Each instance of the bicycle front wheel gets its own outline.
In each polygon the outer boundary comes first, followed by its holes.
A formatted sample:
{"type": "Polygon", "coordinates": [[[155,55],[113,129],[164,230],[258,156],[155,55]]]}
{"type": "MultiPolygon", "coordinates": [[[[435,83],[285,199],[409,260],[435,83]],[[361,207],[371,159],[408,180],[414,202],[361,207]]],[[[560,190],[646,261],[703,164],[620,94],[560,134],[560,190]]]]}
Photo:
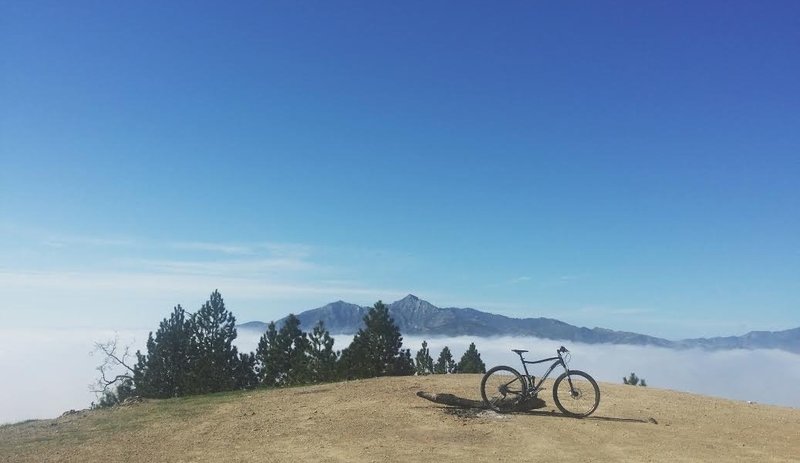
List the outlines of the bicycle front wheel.
{"type": "Polygon", "coordinates": [[[484,402],[488,407],[497,412],[508,412],[513,410],[526,396],[527,384],[516,370],[507,366],[498,366],[489,370],[484,376],[481,382],[481,394],[484,402]]]}
{"type": "Polygon", "coordinates": [[[566,415],[577,417],[586,417],[593,413],[599,405],[600,395],[599,387],[596,382],[591,376],[584,372],[576,370],[569,370],[558,377],[555,381],[553,387],[553,395],[554,401],[559,410],[566,415]]]}

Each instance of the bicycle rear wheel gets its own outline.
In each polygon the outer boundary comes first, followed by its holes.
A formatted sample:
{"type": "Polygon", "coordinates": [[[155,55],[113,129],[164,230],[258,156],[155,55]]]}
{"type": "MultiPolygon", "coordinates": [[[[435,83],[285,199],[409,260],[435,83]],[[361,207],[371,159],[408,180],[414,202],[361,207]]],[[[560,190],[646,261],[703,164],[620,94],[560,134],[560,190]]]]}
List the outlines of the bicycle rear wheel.
{"type": "Polygon", "coordinates": [[[600,395],[599,387],[596,382],[591,376],[584,372],[576,370],[571,370],[560,375],[555,381],[553,387],[553,396],[556,406],[566,415],[577,417],[586,417],[593,413],[599,405],[600,395]]]}
{"type": "Polygon", "coordinates": [[[527,384],[519,373],[513,368],[506,366],[498,366],[489,370],[482,379],[481,384],[481,393],[484,403],[491,409],[497,412],[508,412],[513,410],[526,396],[527,388],[527,384]]]}

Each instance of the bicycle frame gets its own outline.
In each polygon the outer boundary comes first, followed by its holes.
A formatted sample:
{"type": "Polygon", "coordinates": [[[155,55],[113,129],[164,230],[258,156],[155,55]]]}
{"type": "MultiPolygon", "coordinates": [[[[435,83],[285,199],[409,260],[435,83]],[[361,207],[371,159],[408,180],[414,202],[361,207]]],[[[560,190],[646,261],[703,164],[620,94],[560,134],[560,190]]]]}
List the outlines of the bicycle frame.
{"type": "MultiPolygon", "coordinates": [[[[568,374],[569,371],[560,350],[557,353],[557,357],[552,357],[544,359],[532,361],[525,360],[522,353],[518,353],[522,363],[525,374],[524,376],[525,380],[528,384],[527,391],[527,395],[534,395],[538,393],[543,383],[549,376],[557,366],[561,365],[568,374]],[[534,384],[535,380],[531,382],[531,376],[527,367],[528,364],[537,364],[549,361],[554,361],[545,373],[540,378],[538,384],[534,384]]],[[[572,382],[568,375],[567,379],[571,389],[572,387],[572,382]]]]}
{"type": "Polygon", "coordinates": [[[565,371],[557,375],[552,386],[553,400],[556,406],[564,415],[582,418],[590,415],[599,407],[600,391],[597,383],[587,372],[568,368],[571,357],[567,348],[561,346],[556,352],[556,356],[535,360],[526,360],[523,354],[528,351],[520,349],[512,349],[520,358],[523,368],[522,372],[505,365],[498,365],[485,373],[481,381],[480,392],[485,405],[495,411],[501,413],[519,410],[525,401],[537,396],[544,388],[543,384],[559,366],[565,371]],[[552,362],[538,381],[531,374],[528,365],[538,364],[552,362]]]}

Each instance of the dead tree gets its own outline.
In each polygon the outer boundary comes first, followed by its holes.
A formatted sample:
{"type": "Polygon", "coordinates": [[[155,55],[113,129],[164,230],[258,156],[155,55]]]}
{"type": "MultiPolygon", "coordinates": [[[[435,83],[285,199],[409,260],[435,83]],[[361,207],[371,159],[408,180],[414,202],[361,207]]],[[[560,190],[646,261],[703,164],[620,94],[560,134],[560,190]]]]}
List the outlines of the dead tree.
{"type": "Polygon", "coordinates": [[[100,376],[95,384],[90,385],[90,390],[101,397],[101,401],[106,400],[119,401],[120,398],[114,393],[119,386],[127,384],[129,387],[133,380],[134,370],[130,363],[133,356],[130,351],[130,346],[119,347],[119,339],[116,335],[114,339],[103,342],[96,342],[91,355],[100,353],[103,357],[102,362],[96,369],[100,374],[100,376]]]}

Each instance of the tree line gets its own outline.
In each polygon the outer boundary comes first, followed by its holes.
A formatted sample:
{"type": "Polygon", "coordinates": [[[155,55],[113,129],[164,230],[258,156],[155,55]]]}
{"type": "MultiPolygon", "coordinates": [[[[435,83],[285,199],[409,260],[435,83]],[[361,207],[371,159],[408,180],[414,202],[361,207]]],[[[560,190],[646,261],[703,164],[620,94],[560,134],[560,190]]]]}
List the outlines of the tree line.
{"type": "Polygon", "coordinates": [[[361,328],[347,347],[340,351],[334,350],[334,340],[321,320],[308,332],[302,331],[300,320],[291,313],[279,329],[273,320],[259,340],[256,352],[241,353],[233,343],[237,336],[235,316],[226,308],[220,292],[215,291],[196,313],[188,313],[178,304],[169,316],[162,320],[157,330],[149,333],[145,354],[138,350],[133,357],[126,350],[119,352],[115,341],[100,344],[96,347],[105,355],[104,362],[98,369],[101,375],[97,392],[101,394],[96,408],[122,403],[127,397],[164,398],[264,387],[280,387],[373,377],[459,373],[485,373],[485,367],[473,342],[457,364],[446,345],[434,364],[425,340],[413,360],[410,350],[402,348],[402,335],[390,315],[387,306],[379,301],[368,310],[361,328]],[[126,370],[121,374],[110,374],[119,366],[126,370]]]}

